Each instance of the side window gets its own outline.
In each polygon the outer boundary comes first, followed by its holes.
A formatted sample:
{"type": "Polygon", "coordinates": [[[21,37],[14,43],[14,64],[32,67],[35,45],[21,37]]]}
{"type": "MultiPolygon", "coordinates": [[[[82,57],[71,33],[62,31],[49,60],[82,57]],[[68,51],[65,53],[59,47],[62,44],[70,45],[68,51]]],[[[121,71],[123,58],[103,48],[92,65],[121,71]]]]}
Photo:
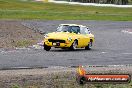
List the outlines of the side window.
{"type": "Polygon", "coordinates": [[[85,31],[85,27],[81,27],[81,29],[80,33],[82,34],[86,34],[85,31]]]}
{"type": "Polygon", "coordinates": [[[82,27],[81,30],[81,34],[90,34],[90,31],[88,27],[82,27]]]}

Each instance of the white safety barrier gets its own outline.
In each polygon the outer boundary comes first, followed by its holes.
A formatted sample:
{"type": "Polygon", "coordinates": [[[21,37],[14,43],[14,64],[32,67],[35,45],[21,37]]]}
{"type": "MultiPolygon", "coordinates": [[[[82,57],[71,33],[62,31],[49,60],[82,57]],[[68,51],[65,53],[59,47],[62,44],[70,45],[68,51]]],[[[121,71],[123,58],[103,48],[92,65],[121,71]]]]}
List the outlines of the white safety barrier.
{"type": "Polygon", "coordinates": [[[108,7],[117,7],[128,8],[132,8],[132,5],[121,5],[109,4],[105,4],[91,3],[86,3],[74,2],[60,1],[50,0],[47,2],[57,3],[62,4],[66,4],[77,5],[90,6],[95,6],[108,7]]]}

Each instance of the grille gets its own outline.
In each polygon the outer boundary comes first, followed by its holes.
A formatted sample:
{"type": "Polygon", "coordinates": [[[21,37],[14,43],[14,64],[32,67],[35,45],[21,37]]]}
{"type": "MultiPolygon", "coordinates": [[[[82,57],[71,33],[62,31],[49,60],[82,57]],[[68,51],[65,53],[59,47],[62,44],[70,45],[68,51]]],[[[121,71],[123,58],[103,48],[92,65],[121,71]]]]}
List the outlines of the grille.
{"type": "Polygon", "coordinates": [[[49,42],[53,42],[53,43],[57,42],[61,43],[65,43],[65,40],[58,40],[52,39],[48,39],[49,42]]]}

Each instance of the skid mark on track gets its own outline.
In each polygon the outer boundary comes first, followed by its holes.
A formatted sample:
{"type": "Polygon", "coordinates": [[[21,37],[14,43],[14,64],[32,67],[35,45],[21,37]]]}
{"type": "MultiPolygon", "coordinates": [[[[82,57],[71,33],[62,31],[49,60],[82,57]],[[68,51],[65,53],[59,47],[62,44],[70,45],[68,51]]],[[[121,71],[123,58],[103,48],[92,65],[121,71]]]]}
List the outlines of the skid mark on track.
{"type": "Polygon", "coordinates": [[[127,55],[132,55],[132,53],[121,53],[127,55]]]}

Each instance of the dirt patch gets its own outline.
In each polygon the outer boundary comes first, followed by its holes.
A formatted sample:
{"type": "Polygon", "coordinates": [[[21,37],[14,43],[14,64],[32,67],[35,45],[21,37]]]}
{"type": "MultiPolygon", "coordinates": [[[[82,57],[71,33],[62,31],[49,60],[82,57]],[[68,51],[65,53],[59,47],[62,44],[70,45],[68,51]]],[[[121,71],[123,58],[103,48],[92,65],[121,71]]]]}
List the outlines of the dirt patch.
{"type": "Polygon", "coordinates": [[[4,48],[8,49],[6,48],[12,48],[10,49],[17,47],[26,47],[30,45],[36,44],[38,41],[42,40],[43,36],[44,35],[41,35],[37,32],[30,29],[26,27],[21,24],[21,21],[4,20],[0,20],[0,48],[4,48]]]}
{"type": "Polygon", "coordinates": [[[16,70],[8,70],[0,71],[0,88],[63,88],[65,86],[70,88],[72,87],[69,87],[73,85],[73,87],[71,88],[73,88],[78,85],[75,85],[76,84],[75,75],[75,69],[70,68],[64,69],[52,69],[48,68],[46,69],[32,69],[16,70]],[[20,87],[17,87],[18,86],[20,87]]]}

